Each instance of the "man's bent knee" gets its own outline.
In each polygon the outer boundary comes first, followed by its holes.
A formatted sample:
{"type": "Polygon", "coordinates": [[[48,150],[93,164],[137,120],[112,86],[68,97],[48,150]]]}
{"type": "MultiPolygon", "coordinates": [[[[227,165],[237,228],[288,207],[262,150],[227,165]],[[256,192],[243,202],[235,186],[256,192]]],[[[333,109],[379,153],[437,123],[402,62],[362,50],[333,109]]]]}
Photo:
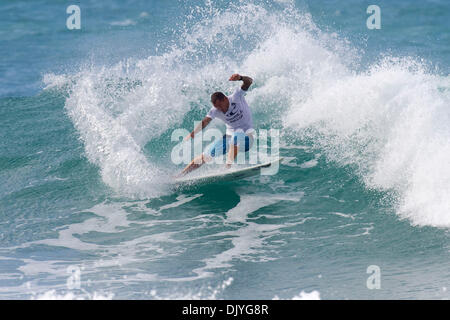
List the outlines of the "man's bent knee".
{"type": "Polygon", "coordinates": [[[210,155],[206,154],[202,154],[202,158],[204,163],[207,163],[213,160],[213,159],[210,155]]]}

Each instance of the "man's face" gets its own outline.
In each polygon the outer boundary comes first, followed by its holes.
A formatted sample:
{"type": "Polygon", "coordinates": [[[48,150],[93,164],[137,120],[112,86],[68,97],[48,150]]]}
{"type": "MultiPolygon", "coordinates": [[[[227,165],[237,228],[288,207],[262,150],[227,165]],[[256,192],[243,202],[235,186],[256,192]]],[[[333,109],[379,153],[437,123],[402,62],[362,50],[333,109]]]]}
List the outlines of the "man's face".
{"type": "Polygon", "coordinates": [[[227,97],[226,97],[222,100],[217,99],[213,104],[215,108],[216,108],[224,113],[226,113],[228,109],[229,105],[229,101],[227,97]]]}

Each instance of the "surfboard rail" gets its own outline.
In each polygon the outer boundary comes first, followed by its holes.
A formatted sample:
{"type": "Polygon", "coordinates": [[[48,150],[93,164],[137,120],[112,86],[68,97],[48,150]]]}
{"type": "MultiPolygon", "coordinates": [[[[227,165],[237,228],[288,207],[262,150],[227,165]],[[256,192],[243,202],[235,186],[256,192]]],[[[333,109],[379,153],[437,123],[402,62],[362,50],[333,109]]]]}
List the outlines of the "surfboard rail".
{"type": "Polygon", "coordinates": [[[283,156],[278,158],[261,164],[259,164],[252,166],[219,173],[207,174],[208,175],[190,177],[189,175],[184,177],[175,179],[175,184],[190,184],[209,183],[227,181],[231,181],[238,180],[254,176],[261,173],[260,172],[262,168],[267,168],[273,165],[273,164],[281,162],[283,160],[283,156]]]}

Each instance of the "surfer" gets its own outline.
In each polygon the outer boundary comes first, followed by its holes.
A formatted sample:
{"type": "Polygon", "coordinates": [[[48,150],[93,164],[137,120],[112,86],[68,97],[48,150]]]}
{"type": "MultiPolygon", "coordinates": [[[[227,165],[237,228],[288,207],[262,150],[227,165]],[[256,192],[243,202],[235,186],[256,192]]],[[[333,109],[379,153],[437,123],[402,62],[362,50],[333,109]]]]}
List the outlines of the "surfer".
{"type": "Polygon", "coordinates": [[[209,124],[213,118],[218,118],[225,122],[226,126],[226,135],[210,144],[202,154],[194,158],[183,170],[180,174],[180,176],[184,175],[198,168],[205,163],[211,161],[214,157],[227,154],[226,161],[226,168],[230,168],[239,151],[247,152],[253,144],[254,136],[253,124],[251,111],[244,97],[245,92],[249,89],[253,81],[250,77],[237,74],[233,74],[228,81],[243,81],[242,86],[237,88],[233,94],[229,96],[225,96],[222,92],[216,92],[211,95],[211,102],[213,106],[209,111],[202,121],[184,140],[187,141],[192,138],[209,124]]]}

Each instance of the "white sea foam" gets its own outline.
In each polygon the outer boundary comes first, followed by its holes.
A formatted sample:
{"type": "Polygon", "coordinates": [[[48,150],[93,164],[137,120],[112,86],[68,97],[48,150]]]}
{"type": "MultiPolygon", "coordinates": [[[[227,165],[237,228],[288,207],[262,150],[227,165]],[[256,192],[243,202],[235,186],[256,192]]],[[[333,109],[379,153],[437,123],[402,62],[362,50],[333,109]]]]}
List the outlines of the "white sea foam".
{"type": "Polygon", "coordinates": [[[111,293],[101,293],[95,292],[91,293],[85,292],[79,293],[72,291],[62,292],[60,293],[56,290],[50,290],[43,293],[35,294],[32,295],[31,300],[112,300],[115,294],[111,293]]]}
{"type": "Polygon", "coordinates": [[[124,19],[126,20],[118,21],[114,21],[110,23],[110,25],[115,26],[126,26],[135,25],[136,23],[137,22],[131,19],[124,19]]]}
{"type": "Polygon", "coordinates": [[[223,232],[214,235],[217,236],[230,237],[232,245],[230,249],[224,251],[210,258],[204,260],[206,266],[193,270],[200,278],[209,276],[212,269],[218,268],[231,267],[233,259],[245,260],[250,258],[253,253],[259,261],[267,260],[271,260],[271,258],[263,254],[263,247],[267,247],[266,240],[275,234],[279,234],[280,230],[285,227],[290,227],[295,224],[302,224],[305,220],[293,223],[283,225],[273,224],[261,224],[248,221],[248,216],[253,213],[262,208],[281,201],[289,201],[298,202],[304,196],[303,192],[296,193],[255,195],[247,194],[240,194],[240,202],[226,213],[227,218],[224,223],[243,223],[244,225],[236,230],[223,232]]]}
{"type": "Polygon", "coordinates": [[[159,211],[177,207],[193,200],[202,196],[202,194],[198,194],[191,196],[181,195],[176,198],[177,201],[160,207],[159,210],[159,211]]]}
{"type": "Polygon", "coordinates": [[[332,76],[325,82],[316,83],[315,77],[310,77],[314,88],[309,95],[303,97],[302,102],[291,105],[292,112],[285,122],[289,126],[301,132],[305,128],[313,129],[306,136],[314,141],[317,147],[321,148],[328,159],[342,165],[351,165],[368,187],[386,191],[393,190],[398,196],[396,203],[397,211],[401,217],[408,217],[413,224],[440,226],[450,226],[450,202],[446,196],[450,191],[450,131],[447,124],[450,119],[449,95],[438,89],[442,84],[442,78],[426,73],[422,65],[410,59],[387,59],[370,68],[368,72],[356,74],[350,71],[337,79],[332,76]]]}
{"type": "Polygon", "coordinates": [[[230,209],[227,213],[227,222],[245,222],[249,214],[254,212],[261,208],[277,203],[281,201],[291,201],[298,202],[303,196],[302,191],[297,193],[277,194],[240,194],[240,201],[234,208],[230,209]]]}
{"type": "Polygon", "coordinates": [[[233,283],[234,279],[230,277],[220,282],[216,285],[201,286],[201,287],[195,289],[195,290],[183,288],[178,288],[177,290],[161,293],[157,290],[153,289],[147,292],[148,297],[152,299],[161,300],[214,300],[218,299],[223,292],[233,283]]]}
{"type": "MultiPolygon", "coordinates": [[[[291,300],[321,300],[320,296],[320,292],[316,290],[314,290],[310,292],[309,293],[302,290],[299,294],[292,297],[291,300]]],[[[275,296],[274,296],[273,300],[280,300],[280,299],[277,295],[275,296]]]]}

